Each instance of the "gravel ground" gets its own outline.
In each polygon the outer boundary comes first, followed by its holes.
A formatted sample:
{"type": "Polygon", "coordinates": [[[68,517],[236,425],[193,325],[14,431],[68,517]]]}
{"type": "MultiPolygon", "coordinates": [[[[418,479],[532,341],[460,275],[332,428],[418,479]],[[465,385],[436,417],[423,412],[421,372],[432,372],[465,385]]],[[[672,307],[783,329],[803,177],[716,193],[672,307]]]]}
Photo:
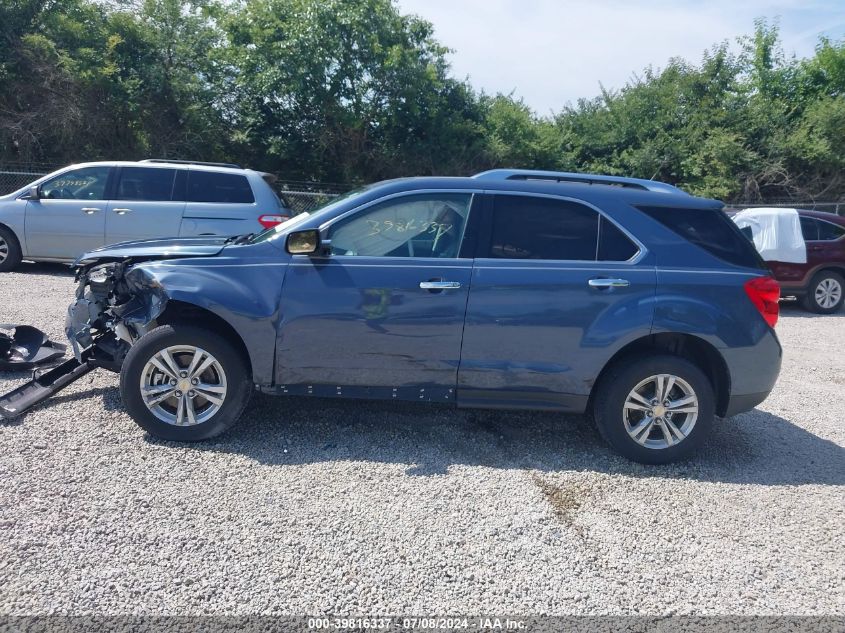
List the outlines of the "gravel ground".
{"type": "MultiPolygon", "coordinates": [[[[241,423],[225,436],[201,445],[177,445],[146,437],[121,408],[116,375],[98,370],[19,420],[0,422],[0,614],[246,614],[503,613],[536,614],[845,614],[845,430],[845,313],[820,318],[786,306],[777,329],[785,347],[784,371],[772,396],[755,411],[718,423],[707,449],[690,462],[666,467],[640,467],[615,456],[581,417],[541,413],[466,412],[431,406],[255,397],[241,423]]],[[[34,324],[61,341],[65,309],[72,297],[73,281],[61,266],[26,265],[20,273],[0,275],[0,321],[34,324]]],[[[24,374],[2,374],[0,393],[26,380],[24,374]]]]}

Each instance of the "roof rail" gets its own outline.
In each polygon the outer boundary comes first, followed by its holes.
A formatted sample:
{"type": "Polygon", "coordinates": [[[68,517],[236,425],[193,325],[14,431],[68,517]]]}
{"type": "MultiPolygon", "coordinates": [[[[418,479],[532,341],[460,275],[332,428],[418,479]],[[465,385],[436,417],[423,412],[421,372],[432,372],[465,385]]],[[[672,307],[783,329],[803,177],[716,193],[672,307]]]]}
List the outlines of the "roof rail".
{"type": "Polygon", "coordinates": [[[192,165],[209,166],[242,169],[240,165],[232,163],[216,162],[189,161],[187,160],[163,159],[145,159],[138,162],[147,163],[156,163],[177,164],[192,165]]]}
{"type": "Polygon", "coordinates": [[[681,189],[666,183],[651,180],[605,175],[520,169],[495,169],[475,174],[473,178],[484,180],[534,180],[617,186],[656,192],[689,195],[681,189]]]}

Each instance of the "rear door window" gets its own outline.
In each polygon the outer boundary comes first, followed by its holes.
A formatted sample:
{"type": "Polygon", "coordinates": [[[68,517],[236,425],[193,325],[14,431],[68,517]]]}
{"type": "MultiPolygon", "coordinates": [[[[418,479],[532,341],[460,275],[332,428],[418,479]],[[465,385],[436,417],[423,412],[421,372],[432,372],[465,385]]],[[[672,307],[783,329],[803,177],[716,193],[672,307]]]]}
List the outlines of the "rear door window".
{"type": "Polygon", "coordinates": [[[815,219],[808,217],[802,217],[799,218],[803,237],[805,241],[815,241],[819,239],[819,229],[818,224],[815,219]]]}
{"type": "Polygon", "coordinates": [[[120,171],[120,176],[115,199],[120,200],[145,201],[171,201],[173,197],[174,183],[177,171],[172,169],[134,167],[123,167],[120,171]]]}
{"type": "Polygon", "coordinates": [[[766,266],[754,247],[736,225],[723,211],[716,209],[695,209],[675,207],[640,206],[639,209],[677,234],[716,257],[728,263],[738,266],[765,270],[766,266]]]}
{"type": "Polygon", "coordinates": [[[597,259],[600,261],[608,261],[621,262],[630,260],[638,254],[639,248],[619,227],[602,215],[600,223],[598,255],[597,259]]]}
{"type": "Polygon", "coordinates": [[[188,176],[187,201],[192,202],[219,203],[234,203],[249,204],[255,202],[254,196],[247,178],[243,175],[218,172],[195,171],[191,170],[188,176]]]}
{"type": "Polygon", "coordinates": [[[570,260],[596,261],[599,227],[599,215],[594,209],[574,202],[544,197],[512,195],[497,195],[494,199],[491,238],[488,246],[482,257],[511,259],[570,260]]]}

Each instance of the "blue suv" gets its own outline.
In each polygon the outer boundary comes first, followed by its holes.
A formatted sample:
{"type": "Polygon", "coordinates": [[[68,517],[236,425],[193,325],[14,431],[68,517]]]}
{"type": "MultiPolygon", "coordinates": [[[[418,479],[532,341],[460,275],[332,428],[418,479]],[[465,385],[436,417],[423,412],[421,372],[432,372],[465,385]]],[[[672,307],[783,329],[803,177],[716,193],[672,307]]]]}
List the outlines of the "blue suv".
{"type": "Polygon", "coordinates": [[[254,388],[269,394],[454,403],[460,407],[543,409],[592,414],[603,437],[622,455],[641,462],[664,463],[686,456],[704,441],[715,418],[749,410],[768,397],[779,372],[782,350],[773,328],[778,316],[779,289],[751,244],[722,211],[720,202],[693,197],[665,183],[617,177],[516,170],[496,170],[465,178],[407,178],[373,184],[259,234],[227,239],[165,239],[120,244],[91,252],[78,260],[78,297],[69,310],[67,332],[76,352],[74,372],[101,365],[120,372],[121,399],[136,422],[151,434],[171,440],[196,441],[219,435],[238,421],[254,388]]]}

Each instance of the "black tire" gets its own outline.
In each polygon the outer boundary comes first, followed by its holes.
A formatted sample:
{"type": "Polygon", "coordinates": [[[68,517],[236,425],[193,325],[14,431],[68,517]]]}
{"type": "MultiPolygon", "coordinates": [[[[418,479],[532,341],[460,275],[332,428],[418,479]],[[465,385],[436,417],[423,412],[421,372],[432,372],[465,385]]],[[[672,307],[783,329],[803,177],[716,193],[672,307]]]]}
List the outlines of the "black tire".
{"type": "MultiPolygon", "coordinates": [[[[629,357],[618,362],[605,373],[595,389],[593,400],[593,414],[600,434],[615,450],[628,459],[645,464],[662,464],[684,459],[697,450],[709,434],[712,427],[715,411],[715,399],[713,387],[703,371],[686,359],[670,355],[650,355],[639,357],[629,357]],[[626,429],[626,418],[625,403],[630,392],[644,380],[661,374],[668,374],[678,377],[691,388],[698,400],[698,415],[684,438],[672,445],[661,448],[648,448],[631,437],[626,429]]],[[[651,442],[659,442],[664,427],[657,424],[646,435],[656,438],[651,442]]],[[[647,414],[631,411],[627,415],[631,416],[647,414]]],[[[630,420],[631,427],[635,427],[635,420],[630,420]]]]}
{"type": "Polygon", "coordinates": [[[11,230],[4,226],[0,226],[0,272],[7,272],[13,270],[21,263],[22,257],[22,252],[19,241],[16,236],[11,230]]]}
{"type": "MultiPolygon", "coordinates": [[[[120,374],[120,391],[123,402],[129,414],[137,424],[152,435],[167,440],[189,442],[201,441],[219,435],[235,424],[249,401],[253,388],[248,362],[236,347],[225,338],[205,328],[176,324],[159,326],[143,336],[132,346],[125,359],[120,374]],[[141,382],[145,367],[152,357],[162,350],[175,346],[188,346],[202,349],[215,358],[225,374],[226,392],[219,409],[206,420],[190,426],[176,426],[157,417],[145,403],[141,393],[141,382]]],[[[166,401],[163,406],[168,407],[179,400],[166,401]]],[[[187,351],[183,358],[176,358],[177,361],[185,361],[188,355],[187,351]]],[[[204,401],[204,407],[212,404],[204,401]]]]}
{"type": "Polygon", "coordinates": [[[845,300],[845,280],[842,275],[834,271],[824,270],[816,274],[813,278],[805,294],[802,299],[802,304],[807,310],[821,314],[831,314],[841,309],[842,305],[845,300]],[[834,304],[826,307],[819,304],[816,293],[824,283],[838,285],[839,293],[839,298],[834,304]]]}

